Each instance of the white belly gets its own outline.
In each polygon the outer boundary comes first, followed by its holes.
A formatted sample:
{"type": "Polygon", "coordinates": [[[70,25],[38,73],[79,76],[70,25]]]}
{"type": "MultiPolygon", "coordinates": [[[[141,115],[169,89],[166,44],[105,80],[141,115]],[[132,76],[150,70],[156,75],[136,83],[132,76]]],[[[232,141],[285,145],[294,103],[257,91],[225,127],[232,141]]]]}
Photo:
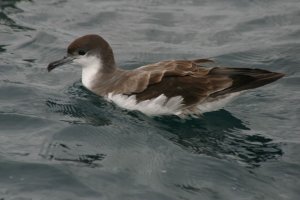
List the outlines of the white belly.
{"type": "Polygon", "coordinates": [[[180,115],[182,106],[183,98],[180,96],[173,97],[168,99],[165,95],[161,95],[157,97],[152,99],[139,102],[137,102],[136,97],[135,95],[127,96],[128,95],[114,94],[111,93],[106,96],[107,100],[114,102],[114,103],[120,107],[130,110],[137,110],[151,116],[160,115],[180,115]]]}
{"type": "Polygon", "coordinates": [[[215,111],[221,109],[227,104],[230,102],[236,97],[240,95],[240,92],[235,92],[237,93],[232,93],[228,95],[224,98],[219,99],[215,101],[209,102],[204,103],[197,105],[197,109],[198,109],[200,113],[210,112],[215,111]]]}
{"type": "Polygon", "coordinates": [[[194,108],[186,108],[183,104],[183,98],[180,96],[173,97],[168,99],[164,94],[152,99],[139,102],[137,102],[135,94],[130,96],[119,94],[113,94],[111,93],[106,96],[107,100],[114,103],[120,107],[130,110],[137,110],[145,114],[150,116],[167,115],[175,115],[182,116],[188,114],[198,114],[218,110],[222,108],[235,97],[239,95],[239,93],[233,93],[221,99],[215,101],[203,103],[193,107],[194,108]]]}

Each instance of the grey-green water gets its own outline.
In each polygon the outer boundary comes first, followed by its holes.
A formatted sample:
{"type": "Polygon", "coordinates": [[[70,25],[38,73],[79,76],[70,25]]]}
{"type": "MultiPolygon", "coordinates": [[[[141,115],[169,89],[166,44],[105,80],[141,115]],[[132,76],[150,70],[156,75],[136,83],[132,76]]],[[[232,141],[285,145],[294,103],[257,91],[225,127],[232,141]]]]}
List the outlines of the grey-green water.
{"type": "Polygon", "coordinates": [[[180,200],[191,199],[296,200],[300,199],[300,68],[300,0],[226,0],[164,0],[85,1],[73,0],[0,0],[0,200],[55,199],[59,200],[76,199],[180,200]],[[284,78],[274,83],[246,93],[222,110],[205,114],[202,118],[182,120],[174,116],[151,118],[140,113],[123,110],[90,93],[80,83],[80,67],[68,65],[49,73],[45,70],[48,63],[64,55],[66,46],[75,38],[88,33],[98,33],[108,40],[113,47],[118,64],[128,69],[149,63],[167,59],[180,59],[212,57],[218,62],[228,66],[261,68],[286,73],[284,78]]]}

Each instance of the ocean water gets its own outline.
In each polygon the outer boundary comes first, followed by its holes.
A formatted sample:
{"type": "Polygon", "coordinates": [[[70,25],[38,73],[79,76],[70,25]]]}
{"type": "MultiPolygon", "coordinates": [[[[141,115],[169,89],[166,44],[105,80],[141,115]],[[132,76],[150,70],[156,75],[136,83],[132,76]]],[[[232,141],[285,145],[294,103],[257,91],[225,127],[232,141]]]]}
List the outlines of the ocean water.
{"type": "Polygon", "coordinates": [[[67,200],[71,199],[138,200],[199,200],[210,199],[230,200],[234,199],[251,200],[300,200],[300,9],[300,0],[165,0],[127,0],[121,1],[113,0],[0,0],[0,200],[67,200]],[[45,70],[48,63],[65,55],[67,45],[75,38],[88,33],[100,34],[109,41],[114,51],[118,65],[130,69],[149,63],[169,59],[212,58],[221,65],[239,67],[253,67],[286,73],[285,77],[271,84],[245,93],[223,109],[205,114],[199,118],[184,120],[174,116],[151,118],[138,112],[123,110],[86,90],[80,82],[81,69],[77,65],[66,65],[49,73],[45,70]]]}

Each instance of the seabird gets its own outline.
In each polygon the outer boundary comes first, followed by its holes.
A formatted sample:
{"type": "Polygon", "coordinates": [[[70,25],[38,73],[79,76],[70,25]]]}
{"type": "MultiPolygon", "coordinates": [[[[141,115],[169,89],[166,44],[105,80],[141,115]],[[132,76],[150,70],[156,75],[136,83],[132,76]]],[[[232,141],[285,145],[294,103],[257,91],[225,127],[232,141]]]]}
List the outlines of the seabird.
{"type": "Polygon", "coordinates": [[[90,34],[75,39],[68,47],[67,52],[67,56],[59,60],[50,63],[47,68],[49,72],[59,66],[73,62],[82,65],[82,83],[87,89],[100,96],[101,96],[123,108],[131,110],[138,110],[148,115],[197,115],[206,112],[222,108],[224,104],[243,91],[259,87],[272,82],[284,76],[284,74],[260,69],[221,67],[214,66],[212,67],[206,67],[207,63],[213,64],[213,60],[207,59],[183,60],[168,60],[142,66],[133,70],[127,70],[119,68],[116,64],[113,52],[108,42],[98,35],[90,34]]]}

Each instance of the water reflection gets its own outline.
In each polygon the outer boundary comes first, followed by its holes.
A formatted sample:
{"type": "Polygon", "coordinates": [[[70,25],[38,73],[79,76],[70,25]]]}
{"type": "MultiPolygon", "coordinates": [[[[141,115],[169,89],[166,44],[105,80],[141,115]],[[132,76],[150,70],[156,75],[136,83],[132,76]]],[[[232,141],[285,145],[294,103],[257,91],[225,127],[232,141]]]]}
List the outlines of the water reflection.
{"type": "Polygon", "coordinates": [[[21,25],[16,22],[10,17],[7,15],[14,13],[19,13],[23,11],[15,5],[22,1],[33,2],[30,0],[1,0],[0,3],[0,26],[3,25],[8,27],[16,31],[19,31],[34,30],[34,29],[27,27],[21,25]]]}
{"type": "Polygon", "coordinates": [[[109,103],[101,101],[100,97],[94,95],[83,87],[80,82],[76,82],[64,92],[67,95],[60,98],[50,98],[45,102],[50,112],[61,114],[60,121],[66,122],[70,125],[63,129],[56,132],[46,140],[40,153],[41,156],[47,159],[67,162],[80,163],[86,166],[93,167],[98,167],[101,160],[105,158],[106,155],[100,150],[94,142],[94,134],[98,134],[95,131],[90,129],[91,125],[94,127],[106,126],[111,125],[111,121],[103,111],[103,106],[109,103]]]}
{"type": "Polygon", "coordinates": [[[260,163],[270,159],[274,159],[283,154],[280,145],[272,142],[272,139],[266,137],[255,133],[248,128],[244,122],[234,116],[229,112],[223,109],[215,112],[206,113],[200,118],[194,118],[183,120],[177,118],[167,117],[156,119],[159,126],[173,134],[169,139],[192,153],[203,154],[219,158],[234,159],[242,162],[250,167],[256,167],[260,165],[260,163]]]}
{"type": "Polygon", "coordinates": [[[1,53],[6,51],[6,47],[5,49],[6,45],[0,45],[0,53],[1,53]]]}
{"type": "Polygon", "coordinates": [[[100,161],[104,159],[106,155],[102,153],[99,153],[100,149],[98,149],[90,144],[80,141],[80,139],[77,141],[70,141],[63,139],[65,135],[60,135],[60,133],[53,137],[50,142],[46,142],[44,145],[43,149],[41,150],[40,155],[46,159],[53,160],[62,161],[67,162],[80,163],[86,166],[93,167],[99,167],[100,165],[100,161]]]}
{"type": "MultiPolygon", "coordinates": [[[[118,108],[86,90],[78,81],[65,92],[69,100],[61,100],[49,99],[46,103],[51,111],[59,113],[70,118],[62,120],[78,126],[57,134],[69,134],[65,132],[88,132],[93,135],[93,132],[106,132],[110,135],[110,131],[118,132],[122,133],[131,126],[132,131],[138,134],[141,126],[143,132],[151,129],[156,133],[161,135],[185,150],[194,154],[202,154],[221,159],[235,160],[240,162],[249,167],[258,167],[260,163],[271,159],[275,159],[283,154],[280,144],[274,143],[271,139],[259,134],[248,128],[246,123],[235,117],[229,112],[225,110],[207,113],[198,118],[181,119],[175,116],[170,116],[151,118],[134,111],[124,111],[118,108]],[[90,125],[95,128],[102,127],[101,129],[91,130],[82,129],[80,125],[90,125]]],[[[54,159],[59,160],[72,160],[90,164],[95,161],[103,159],[104,155],[98,147],[89,150],[89,153],[80,153],[82,146],[91,146],[90,141],[81,144],[80,139],[72,138],[73,141],[78,140],[79,143],[70,144],[67,140],[52,140],[49,148],[56,149],[54,154],[57,155],[54,159]],[[78,155],[70,159],[66,154],[57,152],[67,152],[70,156],[74,150],[78,155]]]]}
{"type": "Polygon", "coordinates": [[[90,124],[96,126],[100,126],[112,124],[110,120],[104,116],[101,107],[103,107],[100,100],[98,96],[94,95],[88,91],[77,81],[73,86],[69,87],[66,93],[69,98],[64,97],[61,99],[53,99],[49,98],[46,102],[46,104],[52,113],[53,112],[60,113],[70,118],[62,119],[60,120],[75,124],[90,124]]]}
{"type": "MultiPolygon", "coordinates": [[[[2,0],[0,3],[0,9],[3,10],[4,10],[8,8],[19,9],[16,7],[16,3],[18,3],[22,1],[24,1],[24,0],[2,0]]],[[[29,1],[31,2],[30,0],[26,0],[25,1],[29,1]]]]}

